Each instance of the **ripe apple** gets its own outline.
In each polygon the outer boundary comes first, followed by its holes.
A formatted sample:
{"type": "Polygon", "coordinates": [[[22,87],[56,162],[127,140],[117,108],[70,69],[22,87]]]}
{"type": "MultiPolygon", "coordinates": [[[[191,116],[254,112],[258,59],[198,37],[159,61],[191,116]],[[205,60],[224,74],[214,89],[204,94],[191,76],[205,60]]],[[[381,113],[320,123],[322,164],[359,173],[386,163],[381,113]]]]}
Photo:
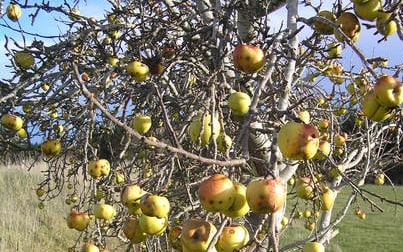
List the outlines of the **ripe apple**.
{"type": "Polygon", "coordinates": [[[324,211],[328,211],[333,208],[334,202],[336,197],[336,193],[331,189],[329,187],[325,187],[322,192],[320,196],[322,204],[321,209],[324,211]]]}
{"type": "Polygon", "coordinates": [[[378,11],[378,17],[377,15],[376,25],[378,32],[386,37],[387,37],[397,32],[397,25],[395,20],[390,20],[392,13],[393,12],[390,12],[378,11]]]}
{"type": "Polygon", "coordinates": [[[331,151],[331,144],[327,141],[320,140],[320,141],[317,153],[315,154],[314,159],[321,160],[322,160],[326,159],[329,155],[331,151]]]}
{"type": "Polygon", "coordinates": [[[18,132],[22,127],[23,125],[23,121],[20,116],[10,114],[6,114],[2,116],[0,120],[2,126],[14,132],[18,132]]]}
{"type": "Polygon", "coordinates": [[[16,52],[14,55],[14,60],[16,64],[20,67],[24,69],[27,69],[33,66],[35,62],[34,59],[34,58],[30,53],[21,51],[20,52],[16,52]]]}
{"type": "MultiPolygon", "coordinates": [[[[341,29],[346,36],[352,40],[352,42],[357,42],[361,31],[361,27],[360,23],[358,19],[353,13],[348,12],[344,12],[337,18],[336,23],[341,29]]],[[[340,33],[336,30],[334,32],[337,39],[341,41],[343,41],[343,39],[340,33]]]]}
{"type": "Polygon", "coordinates": [[[209,142],[212,135],[215,139],[217,139],[220,131],[220,123],[217,117],[215,115],[212,119],[210,114],[207,114],[199,113],[193,117],[191,122],[189,126],[189,132],[191,139],[194,143],[197,143],[199,138],[200,138],[201,144],[204,145],[208,145],[209,142]],[[211,127],[212,125],[212,121],[213,123],[213,127],[211,127]]]}
{"type": "Polygon", "coordinates": [[[99,219],[103,219],[107,221],[112,219],[115,217],[116,213],[116,209],[111,205],[103,203],[99,203],[94,206],[94,213],[95,217],[99,219]]]}
{"type": "Polygon", "coordinates": [[[49,139],[41,144],[41,151],[45,156],[49,158],[53,157],[57,155],[61,152],[61,144],[59,140],[57,139],[49,139]]]}
{"type": "Polygon", "coordinates": [[[200,183],[197,193],[202,206],[205,210],[214,212],[223,211],[229,209],[234,202],[236,195],[236,190],[232,181],[226,176],[222,174],[214,174],[200,183]]]}
{"type": "Polygon", "coordinates": [[[94,160],[89,162],[88,167],[88,172],[93,178],[98,179],[102,176],[108,176],[110,172],[110,168],[111,169],[109,161],[105,159],[101,159],[97,160],[94,160]]]}
{"type": "Polygon", "coordinates": [[[119,61],[119,58],[111,56],[108,56],[107,59],[107,63],[111,66],[113,67],[117,65],[119,61]]]}
{"type": "Polygon", "coordinates": [[[198,219],[191,219],[187,220],[183,223],[181,237],[183,251],[206,251],[209,244],[217,231],[217,230],[213,224],[204,220],[198,219]]]}
{"type": "Polygon", "coordinates": [[[264,214],[273,213],[281,209],[284,204],[286,199],[287,193],[285,186],[279,179],[259,178],[252,181],[248,185],[246,191],[246,198],[249,206],[252,211],[259,214],[264,214]]]}
{"type": "Polygon", "coordinates": [[[354,11],[356,15],[362,19],[370,21],[374,21],[377,17],[378,15],[378,11],[381,7],[381,1],[379,0],[370,0],[364,3],[355,3],[354,6],[354,11]]]}
{"type": "Polygon", "coordinates": [[[168,239],[172,247],[177,250],[181,251],[182,249],[181,236],[182,230],[182,226],[174,226],[174,227],[170,229],[168,235],[168,239]]]}
{"type": "Polygon", "coordinates": [[[337,58],[341,57],[342,51],[342,47],[340,43],[335,42],[328,45],[328,56],[331,58],[337,58]]]}
{"type": "Polygon", "coordinates": [[[305,252],[325,252],[325,248],[321,243],[315,242],[306,242],[304,246],[302,251],[305,252]]]}
{"type": "Polygon", "coordinates": [[[142,196],[146,194],[146,193],[141,187],[136,184],[129,184],[131,185],[127,185],[123,190],[120,198],[123,205],[127,207],[131,207],[140,208],[140,201],[142,196]]]}
{"type": "Polygon", "coordinates": [[[9,4],[7,7],[6,12],[7,16],[11,21],[15,22],[19,20],[21,16],[22,12],[21,13],[21,8],[16,4],[9,4]]]}
{"type": "Polygon", "coordinates": [[[283,155],[288,158],[296,160],[306,160],[310,159],[314,157],[317,151],[319,144],[319,133],[313,125],[309,124],[293,122],[289,122],[282,126],[278,134],[278,145],[283,155]]]}
{"type": "Polygon", "coordinates": [[[319,130],[322,131],[326,131],[329,127],[330,124],[328,120],[324,119],[320,119],[318,123],[319,130]]]}
{"type": "Polygon", "coordinates": [[[149,73],[149,67],[145,64],[139,61],[134,61],[130,63],[127,66],[126,70],[129,75],[135,79],[135,81],[140,82],[144,81],[147,77],[149,73]]]}
{"type": "Polygon", "coordinates": [[[251,99],[248,94],[247,94],[243,92],[235,92],[230,95],[230,96],[228,100],[228,105],[232,112],[234,114],[238,116],[243,116],[247,114],[249,110],[249,108],[251,104],[251,99]]]}
{"type": "Polygon", "coordinates": [[[123,184],[125,181],[125,177],[123,173],[124,172],[118,171],[116,171],[114,175],[116,185],[117,184],[123,184]]]}
{"type": "Polygon", "coordinates": [[[235,190],[235,198],[233,204],[227,209],[222,211],[223,214],[229,217],[233,218],[242,217],[246,215],[249,211],[250,209],[246,199],[246,186],[245,186],[241,183],[234,181],[233,183],[235,190]]]}
{"type": "Polygon", "coordinates": [[[84,244],[82,248],[82,252],[100,252],[100,250],[95,244],[91,242],[88,242],[84,244]]]}
{"type": "Polygon", "coordinates": [[[313,180],[308,177],[304,177],[297,179],[296,185],[295,190],[296,188],[296,193],[298,197],[304,199],[308,200],[313,198],[314,194],[313,192],[314,190],[314,185],[313,180]]]}
{"type": "Polygon", "coordinates": [[[230,149],[232,145],[232,140],[230,136],[222,132],[221,132],[218,137],[216,143],[217,141],[217,147],[218,151],[223,152],[221,153],[226,153],[226,151],[230,149]]]}
{"type": "Polygon", "coordinates": [[[141,230],[145,233],[151,235],[159,235],[163,233],[165,231],[168,224],[168,218],[166,217],[161,218],[152,216],[148,216],[144,214],[139,216],[139,225],[141,230]]]}
{"type": "MultiPolygon", "coordinates": [[[[319,21],[315,21],[314,23],[314,27],[315,31],[321,34],[325,35],[329,35],[333,34],[333,27],[329,25],[319,21]]],[[[321,10],[317,15],[325,18],[332,22],[335,22],[336,18],[336,17],[331,11],[325,10],[321,10]]]]}
{"type": "Polygon", "coordinates": [[[355,210],[355,213],[360,219],[365,220],[366,218],[366,214],[364,210],[358,206],[357,207],[355,210]]]}
{"type": "Polygon", "coordinates": [[[361,107],[363,112],[368,118],[369,119],[376,122],[382,122],[386,120],[391,117],[391,109],[381,105],[378,101],[374,92],[370,90],[364,97],[361,103],[361,107]]]}
{"type": "Polygon", "coordinates": [[[170,208],[170,203],[168,199],[166,197],[162,196],[147,194],[146,194],[141,198],[140,202],[140,205],[142,213],[149,216],[153,216],[161,218],[166,217],[168,217],[168,215],[170,208]]]}
{"type": "Polygon", "coordinates": [[[148,132],[152,125],[152,121],[150,116],[142,115],[138,115],[140,116],[135,116],[133,119],[133,128],[141,134],[144,134],[148,132]]]}
{"type": "Polygon", "coordinates": [[[312,211],[309,209],[305,209],[304,213],[303,211],[303,216],[308,219],[308,218],[312,216],[312,211]]]}
{"type": "Polygon", "coordinates": [[[385,181],[384,178],[384,174],[382,173],[378,173],[375,178],[375,184],[378,185],[383,185],[385,181]]]}
{"type": "Polygon", "coordinates": [[[247,229],[243,226],[238,224],[231,224],[231,225],[224,227],[216,245],[218,252],[231,252],[235,250],[237,250],[246,245],[249,240],[249,233],[247,229]]]}
{"type": "Polygon", "coordinates": [[[146,238],[147,235],[141,230],[138,219],[133,217],[128,217],[125,222],[122,229],[124,234],[125,235],[127,239],[129,239],[132,244],[137,244],[143,242],[146,238]]]}
{"type": "Polygon", "coordinates": [[[90,220],[89,215],[85,212],[79,212],[73,208],[67,218],[67,224],[69,228],[79,230],[77,231],[82,231],[86,229],[89,224],[90,220]]]}
{"type": "Polygon", "coordinates": [[[378,79],[373,89],[377,99],[378,103],[386,107],[394,107],[398,106],[403,103],[403,86],[401,82],[397,79],[391,76],[388,75],[384,75],[379,78],[378,79]]]}
{"type": "Polygon", "coordinates": [[[342,134],[337,133],[334,137],[334,142],[336,146],[340,147],[345,145],[347,140],[347,134],[340,133],[342,134]]]}
{"type": "Polygon", "coordinates": [[[303,122],[307,124],[309,124],[311,120],[310,114],[307,110],[303,110],[301,111],[300,111],[296,114],[298,114],[298,118],[303,122]]]}
{"type": "Polygon", "coordinates": [[[246,44],[239,44],[235,49],[233,53],[233,58],[235,67],[239,68],[241,70],[246,73],[254,73],[262,69],[265,63],[265,59],[264,52],[257,46],[246,44]]]}

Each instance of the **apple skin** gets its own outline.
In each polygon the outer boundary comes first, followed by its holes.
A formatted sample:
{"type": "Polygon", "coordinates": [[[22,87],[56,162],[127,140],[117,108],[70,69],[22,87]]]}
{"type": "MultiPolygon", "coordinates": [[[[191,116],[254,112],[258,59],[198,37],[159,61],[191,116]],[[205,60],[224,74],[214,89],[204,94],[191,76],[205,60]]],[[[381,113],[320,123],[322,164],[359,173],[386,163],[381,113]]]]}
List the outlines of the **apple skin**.
{"type": "MultiPolygon", "coordinates": [[[[352,42],[357,42],[360,35],[361,30],[361,26],[359,21],[357,17],[352,13],[348,12],[344,12],[337,18],[336,23],[341,29],[346,36],[352,40],[352,42]]],[[[339,41],[343,41],[343,39],[340,33],[336,30],[334,32],[336,37],[339,41]]]]}
{"type": "Polygon", "coordinates": [[[286,157],[290,159],[299,160],[306,160],[310,159],[314,157],[317,151],[319,144],[319,133],[313,125],[309,124],[293,122],[289,122],[282,126],[278,134],[278,145],[282,154],[286,157]]]}
{"type": "Polygon", "coordinates": [[[122,229],[124,234],[125,235],[127,239],[129,239],[132,244],[137,244],[142,242],[146,239],[147,235],[141,230],[138,219],[133,217],[128,217],[125,222],[122,229]]]}
{"type": "Polygon", "coordinates": [[[334,137],[334,142],[336,146],[340,147],[345,145],[346,144],[346,140],[347,140],[345,136],[341,134],[337,133],[334,137]]]}
{"type": "Polygon", "coordinates": [[[162,234],[166,230],[168,223],[168,218],[165,217],[161,218],[150,216],[148,216],[143,214],[139,216],[139,225],[141,230],[145,233],[151,235],[158,235],[162,234]]]}
{"type": "Polygon", "coordinates": [[[115,217],[116,213],[116,209],[111,205],[103,203],[99,203],[101,204],[96,204],[94,207],[94,213],[95,217],[99,219],[103,219],[107,221],[112,219],[115,217]]]}
{"type": "Polygon", "coordinates": [[[369,1],[362,3],[355,3],[354,6],[354,11],[356,15],[362,19],[369,21],[373,21],[377,18],[378,14],[378,11],[381,7],[381,2],[378,0],[369,0],[369,1]]]}
{"type": "Polygon", "coordinates": [[[265,59],[264,52],[258,47],[253,45],[245,44],[239,44],[235,49],[233,53],[233,55],[234,65],[239,69],[248,74],[257,72],[262,69],[265,63],[265,59]]]}
{"type": "Polygon", "coordinates": [[[18,116],[10,114],[6,114],[1,117],[0,121],[3,127],[4,127],[14,132],[17,132],[22,128],[23,124],[23,120],[18,116]]]}
{"type": "Polygon", "coordinates": [[[312,199],[314,195],[313,193],[314,185],[313,181],[308,177],[302,177],[302,178],[297,179],[295,188],[297,196],[300,198],[308,200],[312,199]]]}
{"type": "Polygon", "coordinates": [[[216,227],[212,223],[199,219],[191,219],[185,221],[182,226],[181,238],[183,251],[202,252],[206,251],[209,244],[217,231],[216,227]]]}
{"type": "Polygon", "coordinates": [[[192,118],[192,121],[189,126],[189,132],[191,139],[194,143],[197,143],[200,136],[201,144],[206,146],[209,142],[212,135],[216,139],[218,138],[220,129],[220,123],[216,116],[212,119],[210,114],[205,114],[203,117],[203,113],[198,113],[197,115],[192,118]],[[211,124],[214,119],[214,124],[212,130],[211,124]],[[203,132],[202,130],[203,127],[203,132]]]}
{"type": "Polygon", "coordinates": [[[170,208],[170,204],[169,200],[165,197],[156,195],[146,194],[141,198],[140,202],[140,206],[143,214],[150,216],[160,217],[158,218],[168,217],[168,215],[170,208]]]}
{"type": "Polygon", "coordinates": [[[247,114],[249,110],[249,108],[251,104],[251,99],[248,94],[247,94],[243,92],[235,92],[230,95],[230,96],[228,100],[228,105],[232,112],[234,114],[238,116],[243,116],[247,114]]]}
{"type": "Polygon", "coordinates": [[[67,224],[69,228],[78,230],[79,231],[83,231],[86,229],[89,224],[90,220],[89,215],[85,212],[78,212],[77,210],[73,209],[70,213],[67,218],[67,224]]]}
{"type": "Polygon", "coordinates": [[[147,77],[149,74],[149,67],[145,64],[139,61],[134,61],[130,63],[127,66],[126,70],[129,75],[135,79],[135,81],[140,82],[144,81],[147,77]]]}
{"type": "Polygon", "coordinates": [[[16,4],[9,4],[7,7],[6,12],[7,16],[11,21],[15,22],[19,20],[21,16],[22,12],[21,13],[21,8],[16,4]]]}
{"type": "Polygon", "coordinates": [[[378,16],[376,20],[376,24],[377,30],[378,32],[386,37],[387,37],[397,32],[397,26],[396,21],[393,20],[389,21],[390,18],[392,14],[391,12],[378,11],[378,16]]]}
{"type": "MultiPolygon", "coordinates": [[[[333,27],[324,23],[317,21],[314,22],[314,27],[315,31],[321,34],[325,35],[329,35],[333,34],[333,27]]],[[[330,21],[335,22],[336,18],[336,17],[331,11],[325,10],[321,10],[317,15],[325,18],[329,20],[330,21]]]]}
{"type": "Polygon", "coordinates": [[[223,153],[227,153],[225,152],[230,149],[232,145],[232,140],[230,136],[222,132],[221,132],[218,137],[216,141],[217,143],[217,150],[223,153]]]}
{"type": "Polygon", "coordinates": [[[100,252],[100,250],[96,245],[91,242],[88,242],[84,244],[81,251],[84,252],[100,252]]]}
{"type": "Polygon", "coordinates": [[[14,55],[14,60],[16,64],[20,67],[24,69],[27,69],[33,66],[35,62],[33,56],[27,52],[16,52],[14,55]]]}
{"type": "Polygon", "coordinates": [[[317,153],[315,154],[314,159],[320,160],[324,160],[325,159],[330,155],[331,149],[331,144],[327,141],[320,140],[320,141],[317,153]]]}
{"type": "Polygon", "coordinates": [[[301,111],[300,111],[296,114],[298,114],[298,118],[303,122],[307,124],[310,123],[311,119],[310,114],[307,110],[303,110],[301,111]]]}
{"type": "Polygon", "coordinates": [[[217,242],[216,247],[218,252],[232,252],[246,245],[249,240],[249,233],[247,229],[243,226],[238,224],[231,224],[231,225],[224,227],[220,236],[217,242]]]}
{"type": "Polygon", "coordinates": [[[123,190],[120,197],[122,204],[127,207],[133,207],[136,209],[140,208],[140,205],[141,197],[147,193],[141,188],[141,187],[136,184],[130,184],[132,185],[127,185],[123,190]]]}
{"type": "Polygon", "coordinates": [[[323,190],[323,191],[320,196],[322,203],[321,209],[324,211],[328,211],[333,208],[334,202],[336,197],[336,193],[331,189],[329,187],[325,187],[323,190]]]}
{"type": "Polygon", "coordinates": [[[108,176],[110,172],[110,168],[111,169],[109,161],[105,159],[101,159],[97,160],[94,160],[89,162],[88,167],[88,172],[93,178],[98,179],[102,176],[108,176]]]}
{"type": "Polygon", "coordinates": [[[49,139],[41,144],[41,151],[45,156],[49,158],[53,157],[57,155],[61,152],[61,144],[59,140],[57,139],[49,139]]]}
{"type": "Polygon", "coordinates": [[[260,178],[252,181],[248,184],[246,191],[246,198],[251,211],[258,214],[265,214],[272,213],[276,212],[282,208],[286,200],[287,192],[284,184],[278,179],[260,178]]]}
{"type": "Polygon", "coordinates": [[[369,91],[364,97],[361,103],[361,107],[363,112],[368,118],[369,119],[376,122],[382,122],[386,120],[391,117],[391,109],[386,107],[379,104],[375,94],[373,91],[369,91]]]}
{"type": "Polygon", "coordinates": [[[390,108],[398,106],[403,103],[403,86],[401,82],[397,79],[391,76],[387,75],[384,75],[379,78],[378,79],[374,87],[374,93],[379,104],[380,104],[386,107],[390,107],[390,108]]]}
{"type": "Polygon", "coordinates": [[[338,43],[335,42],[328,45],[328,56],[331,58],[336,58],[341,57],[342,51],[342,46],[338,43]]]}
{"type": "Polygon", "coordinates": [[[246,215],[250,210],[250,208],[247,202],[246,197],[246,186],[238,182],[234,181],[233,184],[236,192],[234,201],[232,205],[227,209],[222,211],[223,214],[229,217],[234,218],[242,217],[246,215]]]}
{"type": "Polygon", "coordinates": [[[236,195],[236,190],[232,181],[226,176],[222,174],[214,174],[200,183],[197,193],[202,206],[205,210],[213,212],[217,212],[226,210],[230,208],[234,202],[236,195]]]}
{"type": "Polygon", "coordinates": [[[380,173],[376,175],[375,180],[375,184],[379,186],[384,184],[385,180],[384,182],[384,174],[382,173],[380,173]]]}
{"type": "Polygon", "coordinates": [[[133,118],[133,128],[141,134],[143,135],[144,134],[148,132],[152,125],[152,121],[150,116],[141,115],[133,118]]]}
{"type": "Polygon", "coordinates": [[[306,242],[304,246],[302,251],[305,252],[325,252],[325,249],[323,245],[317,242],[306,242]]]}

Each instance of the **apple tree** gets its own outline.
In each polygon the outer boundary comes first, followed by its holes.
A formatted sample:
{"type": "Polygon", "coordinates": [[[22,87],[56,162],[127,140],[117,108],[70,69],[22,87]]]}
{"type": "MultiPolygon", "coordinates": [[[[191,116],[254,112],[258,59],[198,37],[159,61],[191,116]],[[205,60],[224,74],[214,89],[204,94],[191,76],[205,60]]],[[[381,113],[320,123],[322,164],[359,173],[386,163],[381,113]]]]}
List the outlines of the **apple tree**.
{"type": "MultiPolygon", "coordinates": [[[[105,12],[94,14],[92,1],[12,1],[4,6],[0,25],[4,35],[2,61],[7,61],[0,83],[0,147],[4,154],[28,152],[33,154],[32,162],[46,161],[42,182],[36,188],[41,207],[67,190],[71,211],[65,213],[67,226],[81,235],[71,243],[71,251],[97,251],[122,247],[140,251],[294,251],[304,247],[304,251],[323,251],[337,233],[335,228],[342,221],[350,207],[356,207],[356,214],[364,219],[366,208],[382,209],[367,196],[377,196],[362,186],[372,177],[378,185],[391,182],[384,172],[402,163],[402,62],[361,48],[360,40],[364,39],[376,49],[395,39],[398,48],[403,39],[402,2],[389,0],[320,1],[270,0],[233,1],[193,0],[128,1],[122,0],[95,1],[105,12]],[[319,215],[307,216],[306,226],[311,232],[302,240],[280,245],[281,235],[291,229],[288,224],[305,213],[300,212],[307,205],[319,215]],[[352,194],[337,212],[333,208],[338,192],[351,188],[352,194]],[[367,201],[358,207],[354,202],[358,195],[367,201]]],[[[387,199],[387,203],[403,206],[398,202],[387,199]]]]}

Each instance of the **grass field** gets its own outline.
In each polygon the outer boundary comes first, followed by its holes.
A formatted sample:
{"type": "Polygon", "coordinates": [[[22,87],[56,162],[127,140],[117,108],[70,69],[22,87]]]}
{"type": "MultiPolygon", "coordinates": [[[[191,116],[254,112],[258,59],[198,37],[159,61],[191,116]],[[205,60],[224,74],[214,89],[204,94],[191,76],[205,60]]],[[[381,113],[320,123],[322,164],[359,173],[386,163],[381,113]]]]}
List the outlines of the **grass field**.
{"type": "MultiPolygon", "coordinates": [[[[64,203],[64,197],[47,203],[43,210],[38,209],[38,200],[33,189],[40,180],[38,169],[30,173],[20,167],[14,166],[8,168],[0,168],[0,252],[28,251],[32,252],[47,251],[66,251],[74,242],[79,233],[67,228],[64,218],[69,210],[69,206],[64,203]]],[[[326,250],[336,252],[344,251],[349,252],[377,252],[381,251],[394,252],[403,251],[403,208],[396,208],[392,205],[382,203],[375,199],[384,209],[384,213],[372,212],[368,204],[365,205],[360,197],[354,205],[358,204],[365,209],[367,216],[366,220],[362,220],[354,215],[354,206],[350,209],[348,215],[338,228],[340,232],[326,250]]],[[[284,245],[296,240],[307,237],[309,233],[303,226],[305,221],[303,218],[295,221],[285,235],[281,237],[281,244],[284,245]]],[[[365,188],[393,200],[395,195],[391,187],[387,186],[380,187],[369,185],[365,188]]],[[[340,210],[341,204],[346,201],[350,192],[346,188],[340,194],[336,202],[336,208],[340,210]]],[[[403,187],[397,187],[397,197],[401,202],[403,199],[403,187]]]]}

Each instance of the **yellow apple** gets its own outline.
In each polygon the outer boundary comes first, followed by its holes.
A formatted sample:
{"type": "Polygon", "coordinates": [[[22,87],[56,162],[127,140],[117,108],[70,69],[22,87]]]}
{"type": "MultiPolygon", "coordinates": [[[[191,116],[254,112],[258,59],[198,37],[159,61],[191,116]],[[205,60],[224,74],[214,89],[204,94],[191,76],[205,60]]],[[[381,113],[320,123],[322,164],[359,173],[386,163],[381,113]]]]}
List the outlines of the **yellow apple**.
{"type": "Polygon", "coordinates": [[[391,117],[391,109],[381,105],[378,101],[374,92],[370,90],[364,97],[361,103],[361,107],[363,112],[368,118],[369,119],[376,122],[382,122],[386,120],[391,117]]]}
{"type": "Polygon", "coordinates": [[[82,252],[100,252],[100,250],[95,244],[91,242],[88,242],[84,244],[82,248],[82,252]]]}
{"type": "Polygon", "coordinates": [[[223,152],[221,153],[226,153],[226,151],[230,149],[232,145],[232,140],[230,136],[222,132],[221,132],[218,137],[216,143],[217,141],[217,147],[218,151],[223,152]]]}
{"type": "Polygon", "coordinates": [[[194,143],[197,143],[200,137],[201,144],[204,145],[208,145],[209,141],[212,136],[216,139],[217,139],[220,131],[220,123],[217,117],[215,115],[212,119],[210,114],[208,114],[198,113],[197,115],[192,118],[192,121],[189,126],[189,132],[191,139],[194,143]],[[212,128],[212,124],[213,122],[213,126],[212,128]]]}
{"type": "Polygon", "coordinates": [[[6,114],[2,116],[0,120],[2,126],[14,132],[18,132],[22,127],[23,125],[23,121],[20,116],[10,114],[6,114]]]}
{"type": "Polygon", "coordinates": [[[328,211],[333,208],[334,202],[336,197],[336,193],[331,189],[329,187],[325,187],[322,192],[320,196],[322,204],[321,209],[324,211],[328,211]]]}
{"type": "Polygon", "coordinates": [[[249,108],[251,104],[251,99],[248,94],[247,94],[243,92],[235,92],[230,95],[230,96],[228,100],[228,105],[232,112],[234,114],[238,116],[243,116],[247,114],[249,110],[249,108]]]}
{"type": "Polygon", "coordinates": [[[127,66],[126,70],[128,74],[138,82],[140,82],[144,81],[147,77],[149,73],[149,67],[145,64],[139,61],[134,61],[130,63],[127,66]]]}
{"type": "Polygon", "coordinates": [[[112,219],[114,218],[116,214],[116,210],[112,205],[103,203],[99,203],[94,206],[94,216],[99,219],[102,219],[107,221],[112,219]]]}
{"type": "Polygon", "coordinates": [[[7,16],[11,21],[15,22],[19,20],[21,16],[22,12],[21,13],[21,8],[16,4],[9,4],[7,7],[6,12],[7,16]]]}
{"type": "Polygon", "coordinates": [[[305,252],[325,252],[325,248],[324,247],[321,243],[315,242],[306,242],[304,246],[302,251],[305,252]]]}
{"type": "Polygon", "coordinates": [[[320,119],[318,123],[319,130],[322,132],[322,131],[326,131],[329,127],[330,124],[328,120],[324,119],[320,119]]]}
{"type": "Polygon", "coordinates": [[[74,21],[78,21],[80,17],[81,12],[80,11],[78,8],[75,8],[71,9],[71,10],[68,17],[69,17],[70,20],[74,21]]]}
{"type": "Polygon", "coordinates": [[[314,190],[314,184],[312,180],[308,177],[302,177],[297,180],[295,190],[296,188],[296,193],[298,197],[304,199],[308,200],[313,198],[314,194],[313,192],[314,190]]]}
{"type": "Polygon", "coordinates": [[[395,20],[390,20],[391,16],[392,16],[392,12],[390,12],[378,11],[378,16],[376,21],[376,25],[378,32],[386,37],[387,37],[397,32],[397,25],[395,20]]]}
{"type": "Polygon", "coordinates": [[[41,188],[39,188],[36,190],[36,194],[38,198],[42,197],[45,193],[45,190],[41,188]]]}
{"type": "Polygon", "coordinates": [[[233,53],[233,55],[234,65],[239,69],[246,73],[254,73],[262,69],[265,63],[265,59],[264,52],[257,46],[246,44],[239,44],[235,49],[233,53]]]}
{"type": "Polygon", "coordinates": [[[107,58],[107,63],[111,66],[113,67],[117,65],[119,61],[119,58],[110,56],[107,58]]]}
{"type": "MultiPolygon", "coordinates": [[[[328,35],[333,34],[333,28],[332,26],[319,21],[315,21],[314,23],[314,27],[315,31],[319,33],[324,35],[328,35]]],[[[335,22],[336,18],[336,17],[331,11],[325,10],[321,10],[317,15],[326,19],[332,22],[335,22]]]]}
{"type": "Polygon", "coordinates": [[[341,57],[342,51],[342,47],[340,43],[335,42],[328,45],[328,56],[331,58],[337,58],[341,57]]]}
{"type": "Polygon", "coordinates": [[[314,159],[321,160],[326,159],[329,155],[331,151],[331,144],[327,141],[320,140],[320,141],[317,153],[315,154],[314,159]]]}
{"type": "Polygon", "coordinates": [[[319,144],[319,133],[313,125],[309,124],[293,122],[289,122],[282,126],[278,134],[278,145],[282,154],[286,157],[291,159],[298,160],[306,160],[310,159],[314,157],[317,151],[319,144]]]}
{"type": "Polygon", "coordinates": [[[135,116],[133,119],[133,128],[141,134],[144,134],[148,132],[152,125],[152,121],[150,116],[142,115],[138,115],[140,116],[135,116]]]}
{"type": "Polygon", "coordinates": [[[316,225],[316,223],[312,221],[308,221],[310,220],[306,221],[305,225],[304,226],[307,230],[312,231],[315,229],[316,225]]]}
{"type": "Polygon", "coordinates": [[[223,214],[229,217],[234,218],[242,217],[246,215],[249,212],[250,208],[247,202],[246,197],[246,187],[241,183],[234,181],[233,183],[235,190],[235,198],[233,204],[227,209],[222,211],[223,214]]]}
{"type": "Polygon", "coordinates": [[[337,147],[340,147],[345,145],[347,140],[347,134],[345,133],[337,133],[334,137],[334,142],[337,147]]]}
{"type": "Polygon", "coordinates": [[[236,191],[233,182],[226,176],[222,174],[214,174],[200,183],[197,193],[202,206],[205,210],[214,212],[223,211],[229,209],[234,202],[236,194],[236,191]]]}
{"type": "Polygon", "coordinates": [[[403,86],[401,82],[399,80],[392,76],[386,75],[384,75],[379,78],[375,84],[374,89],[374,93],[379,104],[386,107],[396,107],[402,104],[403,102],[403,86]]]}
{"type": "Polygon", "coordinates": [[[116,171],[114,175],[115,179],[115,183],[118,184],[123,184],[125,181],[125,177],[123,173],[124,172],[118,171],[116,171]]]}
{"type": "Polygon", "coordinates": [[[354,11],[356,15],[362,19],[370,21],[374,21],[377,17],[378,15],[378,11],[381,7],[381,1],[379,0],[368,0],[367,2],[361,3],[355,3],[354,6],[354,11]]]}
{"type": "Polygon", "coordinates": [[[41,152],[46,156],[49,158],[53,157],[57,155],[61,152],[61,144],[59,140],[57,139],[49,139],[41,144],[41,152]]]}
{"type": "Polygon", "coordinates": [[[147,194],[142,197],[140,201],[140,205],[142,213],[149,216],[153,216],[161,218],[166,217],[168,217],[168,215],[170,208],[170,204],[169,200],[165,197],[156,195],[147,194]]]}
{"type": "Polygon", "coordinates": [[[146,193],[141,187],[136,184],[129,184],[131,185],[127,185],[123,190],[120,198],[123,205],[127,207],[134,207],[135,209],[140,208],[140,201],[142,196],[146,194],[146,193]]]}
{"type": "Polygon", "coordinates": [[[300,111],[296,114],[298,114],[298,118],[303,122],[307,124],[310,123],[311,119],[310,114],[307,110],[303,110],[301,111],[300,111]]]}
{"type": "Polygon", "coordinates": [[[105,159],[101,159],[97,160],[94,160],[89,162],[88,167],[88,172],[93,178],[98,179],[102,176],[108,176],[110,172],[110,168],[111,169],[109,161],[105,159]]]}
{"type": "Polygon", "coordinates": [[[375,180],[375,184],[378,185],[383,185],[385,181],[384,178],[384,174],[382,173],[380,173],[376,175],[375,180]]]}
{"type": "Polygon", "coordinates": [[[21,51],[20,52],[16,52],[14,55],[14,60],[16,64],[20,67],[24,69],[27,69],[33,66],[35,62],[34,63],[34,58],[30,53],[21,51]]]}
{"type": "Polygon", "coordinates": [[[216,234],[217,230],[213,224],[209,222],[199,219],[191,219],[187,220],[183,223],[181,237],[183,251],[198,251],[196,252],[206,251],[208,246],[215,234],[216,234]]]}
{"type": "Polygon", "coordinates": [[[138,219],[133,217],[128,217],[125,222],[122,229],[124,234],[125,235],[127,239],[129,239],[132,244],[137,244],[143,242],[146,238],[147,235],[141,230],[138,219]]]}
{"type": "Polygon", "coordinates": [[[177,250],[181,251],[182,249],[181,236],[182,230],[182,226],[174,226],[174,227],[170,229],[168,235],[168,239],[172,247],[177,250]]]}
{"type": "Polygon", "coordinates": [[[165,231],[168,224],[168,218],[166,217],[161,218],[152,216],[148,216],[143,214],[139,216],[139,225],[141,230],[145,233],[151,235],[159,235],[163,233],[165,231]]]}
{"type": "Polygon", "coordinates": [[[303,216],[308,219],[308,218],[312,216],[312,211],[309,209],[305,209],[304,213],[303,211],[303,216]]]}
{"type": "Polygon", "coordinates": [[[260,178],[252,181],[248,184],[246,191],[246,198],[249,206],[252,212],[259,214],[263,214],[274,213],[282,208],[286,200],[287,193],[285,185],[278,179],[260,178]]]}
{"type": "Polygon", "coordinates": [[[77,231],[82,231],[86,229],[90,222],[90,220],[89,215],[85,212],[78,212],[77,210],[73,209],[67,217],[66,221],[69,228],[79,230],[77,231]]]}
{"type": "MultiPolygon", "coordinates": [[[[347,37],[349,38],[354,42],[358,41],[359,36],[361,31],[361,27],[360,23],[358,19],[353,13],[348,12],[344,12],[337,18],[336,23],[347,37]]],[[[343,40],[341,35],[336,29],[334,32],[337,39],[341,41],[343,40]]]]}
{"type": "Polygon", "coordinates": [[[246,245],[249,240],[249,233],[247,229],[243,226],[238,224],[232,224],[224,227],[216,245],[218,252],[232,252],[235,250],[237,250],[246,245]]]}

